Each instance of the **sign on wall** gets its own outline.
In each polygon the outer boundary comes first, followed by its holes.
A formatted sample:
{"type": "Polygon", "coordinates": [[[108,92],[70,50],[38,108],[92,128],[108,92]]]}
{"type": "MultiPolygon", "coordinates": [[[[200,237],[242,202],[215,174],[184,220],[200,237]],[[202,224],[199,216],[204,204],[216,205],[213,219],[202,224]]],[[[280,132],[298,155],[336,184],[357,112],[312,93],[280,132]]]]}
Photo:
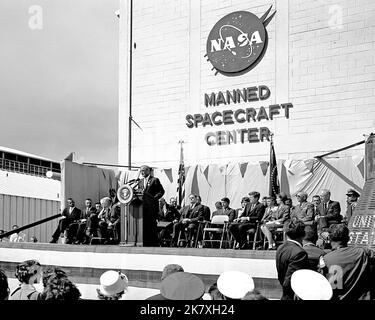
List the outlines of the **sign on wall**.
{"type": "Polygon", "coordinates": [[[266,27],[276,13],[276,11],[267,19],[266,19],[272,7],[272,5],[260,19],[252,13],[245,11],[239,11],[228,14],[218,21],[212,29],[208,37],[206,47],[207,54],[206,55],[216,71],[215,75],[218,73],[228,76],[236,76],[241,75],[249,71],[257,65],[263,57],[266,51],[268,43],[268,36],[266,27]]]}

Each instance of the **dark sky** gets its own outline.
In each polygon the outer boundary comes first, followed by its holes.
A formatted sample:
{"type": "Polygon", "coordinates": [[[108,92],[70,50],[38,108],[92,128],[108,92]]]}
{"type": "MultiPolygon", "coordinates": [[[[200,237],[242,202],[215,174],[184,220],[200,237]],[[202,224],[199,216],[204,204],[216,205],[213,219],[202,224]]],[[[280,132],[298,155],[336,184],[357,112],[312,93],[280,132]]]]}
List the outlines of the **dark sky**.
{"type": "Polygon", "coordinates": [[[56,160],[61,160],[71,152],[75,152],[76,160],[105,163],[117,163],[118,97],[118,31],[119,21],[114,12],[120,7],[117,0],[0,0],[0,7],[0,145],[39,155],[56,160]],[[30,29],[41,26],[36,14],[42,12],[42,29],[30,29]],[[41,6],[42,11],[29,9],[33,5],[41,6]]]}

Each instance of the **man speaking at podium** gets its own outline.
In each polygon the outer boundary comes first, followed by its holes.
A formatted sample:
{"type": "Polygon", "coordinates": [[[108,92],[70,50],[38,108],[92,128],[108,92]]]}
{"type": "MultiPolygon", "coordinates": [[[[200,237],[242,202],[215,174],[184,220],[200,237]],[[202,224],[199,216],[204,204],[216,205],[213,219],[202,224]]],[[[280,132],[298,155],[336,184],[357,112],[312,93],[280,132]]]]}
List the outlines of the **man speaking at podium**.
{"type": "Polygon", "coordinates": [[[159,199],[164,195],[165,191],[158,178],[152,177],[150,173],[151,173],[151,168],[145,165],[140,168],[140,172],[143,178],[138,182],[138,189],[143,190],[143,246],[158,246],[158,237],[157,222],[159,207],[159,199]]]}

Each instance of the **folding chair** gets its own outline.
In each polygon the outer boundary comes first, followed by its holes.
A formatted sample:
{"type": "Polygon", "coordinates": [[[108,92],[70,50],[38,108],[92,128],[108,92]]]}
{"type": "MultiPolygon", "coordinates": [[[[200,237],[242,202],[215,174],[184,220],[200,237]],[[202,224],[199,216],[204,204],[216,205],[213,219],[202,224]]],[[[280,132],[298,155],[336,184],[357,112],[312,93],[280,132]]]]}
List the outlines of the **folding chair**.
{"type": "Polygon", "coordinates": [[[212,243],[217,242],[221,243],[219,248],[221,249],[224,241],[228,243],[229,241],[228,236],[228,232],[227,225],[228,227],[229,217],[226,215],[217,215],[213,217],[211,221],[207,221],[203,229],[203,235],[202,244],[204,247],[206,242],[212,243]],[[210,238],[213,234],[213,233],[220,234],[220,239],[214,239],[210,238]],[[210,239],[205,238],[208,235],[210,239]]]}
{"type": "Polygon", "coordinates": [[[262,245],[262,236],[259,223],[257,220],[256,225],[256,227],[254,228],[249,229],[247,232],[248,238],[248,240],[249,246],[252,242],[252,250],[255,250],[261,243],[262,245]],[[253,235],[253,240],[250,240],[251,235],[253,235]]]}

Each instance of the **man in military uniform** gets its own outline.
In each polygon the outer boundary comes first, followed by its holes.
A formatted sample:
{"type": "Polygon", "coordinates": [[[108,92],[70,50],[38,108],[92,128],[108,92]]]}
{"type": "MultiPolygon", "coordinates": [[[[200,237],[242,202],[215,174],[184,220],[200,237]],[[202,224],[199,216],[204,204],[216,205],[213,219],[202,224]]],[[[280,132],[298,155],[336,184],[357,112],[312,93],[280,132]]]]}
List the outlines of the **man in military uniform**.
{"type": "Polygon", "coordinates": [[[345,215],[344,220],[345,223],[348,224],[350,220],[350,219],[354,213],[355,209],[357,205],[358,199],[360,195],[357,191],[353,189],[349,189],[346,194],[347,198],[347,206],[345,215]]]}
{"type": "Polygon", "coordinates": [[[332,300],[366,300],[373,299],[374,281],[375,252],[371,250],[360,247],[348,247],[347,244],[349,240],[349,228],[343,224],[333,224],[328,230],[332,248],[332,251],[321,257],[319,263],[319,267],[322,273],[329,281],[333,290],[333,295],[332,300]]]}

